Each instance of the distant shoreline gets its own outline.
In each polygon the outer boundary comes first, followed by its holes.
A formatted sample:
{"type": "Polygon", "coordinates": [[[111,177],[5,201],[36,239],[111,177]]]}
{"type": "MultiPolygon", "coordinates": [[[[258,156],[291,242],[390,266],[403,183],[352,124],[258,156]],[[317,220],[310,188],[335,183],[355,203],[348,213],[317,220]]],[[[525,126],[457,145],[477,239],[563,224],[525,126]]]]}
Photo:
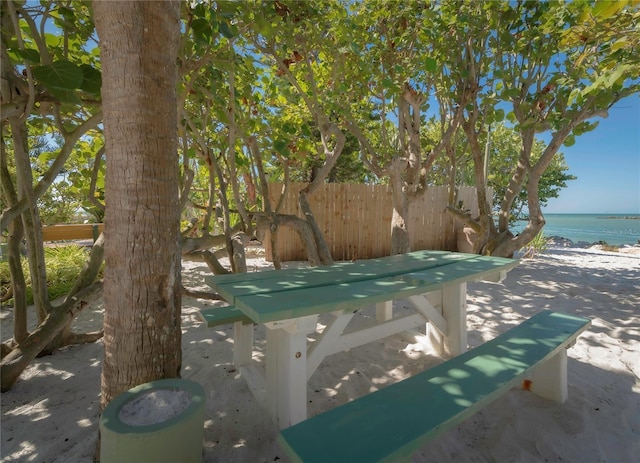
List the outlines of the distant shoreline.
{"type": "Polygon", "coordinates": [[[640,215],[627,215],[623,216],[602,216],[597,218],[600,219],[611,219],[618,220],[616,219],[629,220],[640,220],[640,215]]]}

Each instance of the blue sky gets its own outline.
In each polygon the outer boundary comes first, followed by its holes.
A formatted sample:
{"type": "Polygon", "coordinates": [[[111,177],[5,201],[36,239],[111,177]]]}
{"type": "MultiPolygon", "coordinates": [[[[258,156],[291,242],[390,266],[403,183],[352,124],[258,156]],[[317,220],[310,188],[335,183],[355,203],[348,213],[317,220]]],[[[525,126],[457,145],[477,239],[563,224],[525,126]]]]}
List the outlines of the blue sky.
{"type": "Polygon", "coordinates": [[[548,213],[629,213],[640,214],[640,99],[637,95],[618,102],[609,112],[609,118],[599,119],[600,123],[596,129],[577,138],[573,146],[560,148],[569,166],[569,173],[579,178],[568,183],[568,187],[560,191],[559,198],[551,199],[543,212],[548,213]]]}

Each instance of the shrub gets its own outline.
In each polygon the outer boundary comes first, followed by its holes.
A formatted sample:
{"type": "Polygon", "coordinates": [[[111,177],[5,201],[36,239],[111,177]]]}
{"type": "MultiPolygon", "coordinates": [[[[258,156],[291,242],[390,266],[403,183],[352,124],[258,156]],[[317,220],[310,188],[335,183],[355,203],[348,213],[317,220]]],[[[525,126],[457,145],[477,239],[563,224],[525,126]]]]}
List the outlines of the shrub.
{"type": "Polygon", "coordinates": [[[522,258],[531,258],[535,257],[540,254],[544,253],[547,249],[547,245],[548,239],[544,235],[543,231],[540,231],[532,241],[528,245],[523,248],[524,252],[522,258]]]}
{"type": "MultiPolygon", "coordinates": [[[[72,288],[88,257],[88,250],[83,247],[75,245],[70,246],[50,247],[45,248],[45,264],[47,271],[47,287],[50,300],[63,296],[72,288]]],[[[4,261],[0,263],[0,285],[2,290],[2,294],[6,294],[10,287],[10,276],[8,262],[4,261]]],[[[28,261],[26,257],[22,257],[22,267],[25,277],[27,289],[27,304],[33,304],[33,296],[31,280],[28,261]]],[[[11,305],[14,301],[10,299],[3,304],[11,305]]]]}
{"type": "Polygon", "coordinates": [[[599,241],[599,245],[600,245],[602,250],[604,251],[611,252],[619,252],[619,248],[618,246],[610,245],[605,241],[599,241]]]}

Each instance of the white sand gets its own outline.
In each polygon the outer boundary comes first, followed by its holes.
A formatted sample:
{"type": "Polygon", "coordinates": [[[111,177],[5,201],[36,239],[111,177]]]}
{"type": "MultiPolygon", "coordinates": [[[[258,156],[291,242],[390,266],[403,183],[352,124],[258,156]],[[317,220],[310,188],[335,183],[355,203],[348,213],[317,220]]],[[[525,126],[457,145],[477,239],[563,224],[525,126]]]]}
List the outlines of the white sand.
{"type": "MultiPolygon", "coordinates": [[[[437,438],[414,455],[413,462],[611,462],[640,462],[640,253],[607,253],[595,250],[557,248],[538,258],[522,261],[501,284],[475,283],[469,285],[468,310],[469,346],[475,347],[544,308],[591,317],[593,325],[569,352],[569,399],[563,406],[520,390],[511,391],[454,429],[437,438]]],[[[2,394],[1,451],[2,462],[74,463],[91,462],[97,437],[102,342],[71,348],[33,362],[10,392],[2,394]]],[[[213,302],[183,298],[183,377],[201,383],[207,392],[204,452],[205,462],[285,462],[289,460],[276,442],[277,431],[266,412],[258,406],[232,362],[231,326],[208,330],[199,320],[194,311],[213,302]]],[[[399,335],[327,358],[309,382],[309,414],[320,412],[437,364],[442,360],[399,335]]],[[[206,289],[202,277],[205,265],[185,263],[184,280],[188,287],[206,289]]],[[[95,329],[100,326],[102,309],[99,304],[77,319],[78,331],[95,329]]],[[[1,310],[3,341],[11,331],[11,311],[1,310]]],[[[264,331],[256,328],[257,350],[254,358],[262,358],[264,331]]],[[[252,266],[265,266],[264,260],[252,259],[252,266]]]]}
{"type": "Polygon", "coordinates": [[[191,397],[189,393],[183,390],[172,388],[174,389],[158,389],[145,392],[123,405],[118,415],[118,419],[125,424],[132,426],[146,426],[165,422],[183,413],[191,404],[191,397]]]}

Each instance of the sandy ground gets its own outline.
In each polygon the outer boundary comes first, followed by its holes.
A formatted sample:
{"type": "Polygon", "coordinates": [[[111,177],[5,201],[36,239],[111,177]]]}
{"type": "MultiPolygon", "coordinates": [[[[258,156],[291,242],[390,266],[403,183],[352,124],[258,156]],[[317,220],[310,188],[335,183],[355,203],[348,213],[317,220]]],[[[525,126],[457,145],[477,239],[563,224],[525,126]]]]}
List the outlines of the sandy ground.
{"type": "MultiPolygon", "coordinates": [[[[468,293],[469,347],[477,346],[541,310],[548,309],[589,317],[594,324],[569,351],[569,399],[563,406],[540,398],[528,392],[514,389],[454,429],[440,436],[415,454],[413,462],[640,462],[640,249],[627,249],[625,253],[610,253],[592,249],[557,247],[536,258],[524,260],[500,284],[470,283],[468,293]]],[[[70,347],[54,355],[38,359],[27,369],[11,391],[1,395],[1,462],[78,463],[92,461],[97,438],[102,342],[89,345],[70,347]]],[[[195,311],[216,302],[183,298],[183,377],[201,383],[207,392],[204,452],[204,462],[289,462],[276,441],[277,431],[266,412],[259,407],[233,364],[231,326],[208,330],[199,320],[195,311]]],[[[444,360],[399,335],[326,358],[308,384],[309,413],[313,415],[411,375],[444,360]]],[[[83,312],[76,322],[76,332],[100,328],[103,307],[99,302],[83,312]]],[[[207,266],[185,262],[183,280],[189,288],[207,290],[203,279],[207,266]]],[[[2,339],[11,336],[11,309],[1,309],[2,339]]],[[[264,331],[257,326],[255,358],[260,358],[264,349],[264,331]]],[[[250,259],[250,271],[270,266],[262,258],[250,259]]]]}

